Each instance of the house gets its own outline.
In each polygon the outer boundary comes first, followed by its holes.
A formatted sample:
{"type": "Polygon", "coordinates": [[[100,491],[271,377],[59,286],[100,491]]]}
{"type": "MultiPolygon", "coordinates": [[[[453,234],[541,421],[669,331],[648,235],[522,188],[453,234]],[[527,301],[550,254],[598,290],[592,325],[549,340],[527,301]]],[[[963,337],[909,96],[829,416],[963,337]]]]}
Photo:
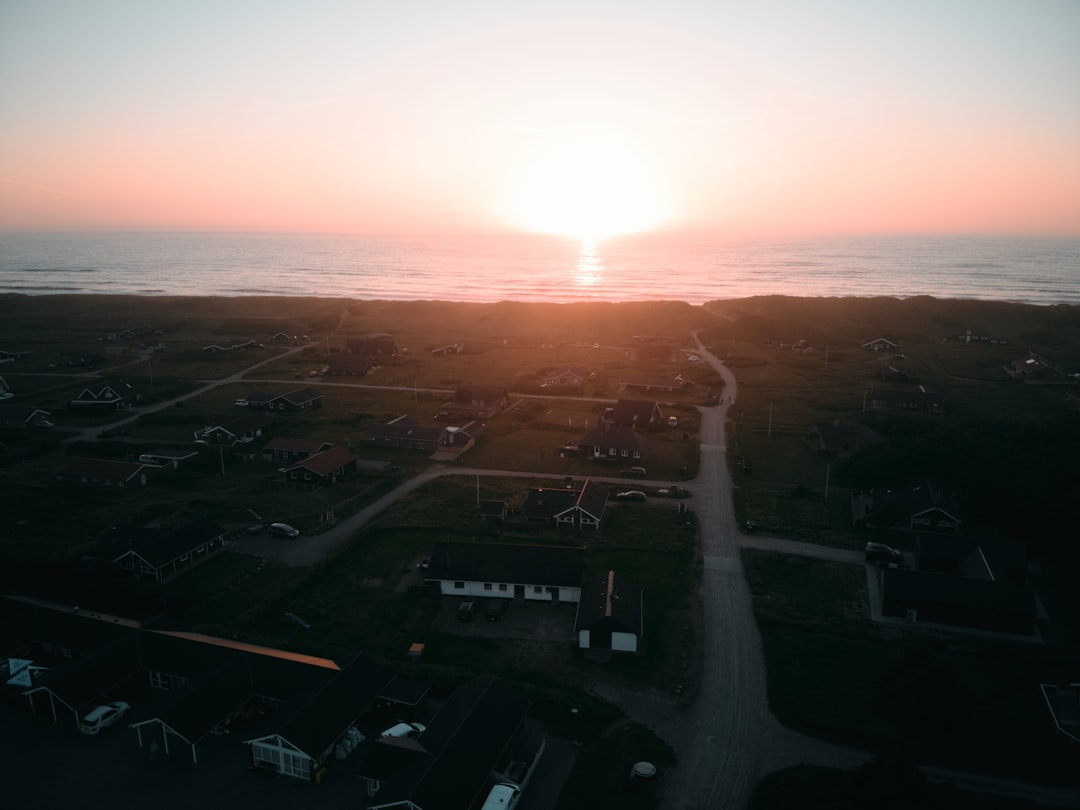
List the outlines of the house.
{"type": "Polygon", "coordinates": [[[155,694],[132,713],[138,746],[168,756],[189,756],[196,765],[200,746],[212,736],[218,737],[209,750],[223,752],[231,724],[243,722],[250,736],[234,745],[248,744],[254,767],[301,779],[313,779],[340,744],[356,738],[355,726],[362,715],[378,705],[417,706],[427,690],[404,679],[372,660],[360,655],[340,664],[332,660],[193,633],[141,627],[138,622],[40,605],[0,596],[0,625],[11,629],[4,634],[4,653],[29,662],[19,687],[34,713],[76,725],[85,712],[121,691],[138,690],[155,694]]]}
{"type": "Polygon", "coordinates": [[[109,378],[97,383],[91,384],[83,389],[76,398],[69,401],[71,407],[102,408],[120,410],[129,410],[136,404],[142,400],[142,395],[134,389],[131,385],[121,378],[109,378]]]}
{"type": "Polygon", "coordinates": [[[32,351],[28,350],[0,350],[0,363],[13,362],[17,360],[24,360],[32,356],[32,351]]]}
{"type": "Polygon", "coordinates": [[[868,395],[869,407],[874,411],[889,413],[914,413],[939,416],[944,414],[944,395],[937,393],[929,393],[921,387],[917,390],[877,389],[870,391],[868,395]]]}
{"type": "Polygon", "coordinates": [[[351,736],[350,731],[361,716],[373,708],[383,691],[388,688],[395,677],[393,671],[365,656],[357,656],[350,663],[322,682],[309,695],[300,695],[284,704],[267,722],[262,733],[244,741],[250,747],[253,766],[303,780],[313,780],[320,767],[331,758],[337,746],[351,736]]]}
{"type": "Polygon", "coordinates": [[[561,527],[598,529],[603,518],[608,494],[607,488],[587,478],[580,488],[563,489],[553,488],[533,488],[528,491],[520,513],[526,522],[541,523],[548,523],[552,522],[561,527]]]}
{"type": "Polygon", "coordinates": [[[156,469],[153,465],[115,460],[70,456],[62,464],[56,476],[60,481],[119,488],[143,487],[147,482],[149,471],[156,469]]]}
{"type": "Polygon", "coordinates": [[[327,486],[336,483],[345,477],[356,472],[358,458],[346,448],[339,446],[334,446],[303,459],[285,468],[283,472],[288,482],[309,484],[313,486],[327,486]]]}
{"type": "Polygon", "coordinates": [[[633,427],[643,427],[663,424],[664,418],[658,402],[630,399],[619,399],[611,410],[611,414],[605,418],[613,425],[633,427]]]}
{"type": "Polygon", "coordinates": [[[197,451],[184,448],[158,448],[139,455],[138,460],[142,463],[175,469],[179,467],[181,462],[186,461],[197,456],[197,451]]]}
{"type": "Polygon", "coordinates": [[[196,440],[206,441],[218,444],[247,444],[262,436],[264,428],[270,423],[271,419],[269,415],[264,413],[251,413],[240,417],[209,425],[195,432],[196,440]]]}
{"type": "Polygon", "coordinates": [[[888,351],[893,352],[898,349],[898,344],[884,337],[878,337],[862,344],[861,348],[866,351],[888,351]]]}
{"type": "Polygon", "coordinates": [[[640,462],[648,457],[650,446],[648,440],[632,427],[607,424],[600,424],[582,438],[578,443],[582,455],[595,461],[609,461],[640,462]]]}
{"type": "Polygon", "coordinates": [[[574,630],[579,648],[584,649],[618,652],[639,652],[644,632],[643,594],[641,588],[624,577],[617,577],[614,571],[609,571],[606,576],[583,585],[575,619],[574,630]]]}
{"type": "Polygon", "coordinates": [[[584,548],[509,544],[505,543],[457,543],[445,542],[434,545],[425,577],[427,582],[438,583],[442,595],[455,596],[521,598],[533,601],[579,602],[584,566],[584,548]]]}
{"type": "Polygon", "coordinates": [[[16,405],[0,405],[0,429],[23,429],[32,428],[45,429],[52,428],[53,424],[50,420],[50,412],[40,409],[16,405]]]}
{"type": "Polygon", "coordinates": [[[439,426],[423,426],[416,420],[405,414],[387,422],[370,426],[365,433],[364,441],[369,444],[380,447],[396,449],[415,450],[426,453],[433,453],[447,442],[446,428],[439,426]]]}
{"type": "Polygon", "coordinates": [[[0,401],[13,397],[13,394],[9,385],[3,377],[0,377],[0,401]]]}
{"type": "Polygon", "coordinates": [[[249,409],[285,412],[298,412],[321,407],[323,394],[315,388],[308,386],[290,392],[273,394],[260,392],[251,394],[246,397],[249,409]]]}
{"type": "Polygon", "coordinates": [[[655,392],[672,393],[684,390],[686,388],[691,387],[695,384],[679,375],[672,377],[649,375],[638,375],[620,380],[617,384],[619,391],[631,391],[639,393],[650,393],[655,392]]]}
{"type": "Polygon", "coordinates": [[[841,458],[847,458],[862,450],[875,444],[881,439],[880,434],[859,422],[835,420],[830,423],[817,424],[803,440],[816,452],[841,458]]]}
{"type": "Polygon", "coordinates": [[[1025,357],[1013,360],[1010,366],[1006,368],[1006,372],[1015,379],[1021,380],[1027,384],[1068,384],[1076,382],[1067,375],[1053,366],[1042,357],[1034,353],[1030,353],[1025,357]]]}
{"type": "Polygon", "coordinates": [[[131,571],[138,577],[146,576],[159,583],[165,582],[224,549],[224,530],[213,521],[201,520],[173,530],[152,530],[148,532],[136,530],[114,529],[114,541],[127,539],[128,548],[114,558],[113,563],[122,569],[131,571]]]}
{"type": "Polygon", "coordinates": [[[280,463],[293,463],[322,452],[333,446],[330,442],[306,438],[276,437],[269,440],[263,448],[263,456],[265,460],[280,463]]]}
{"type": "Polygon", "coordinates": [[[507,783],[522,786],[528,782],[544,752],[545,741],[537,724],[528,719],[529,700],[502,681],[490,678],[470,683],[455,690],[417,740],[380,739],[370,746],[368,755],[359,767],[359,774],[366,784],[367,801],[364,806],[373,810],[455,810],[480,807],[494,784],[507,783]]]}
{"type": "Polygon", "coordinates": [[[882,613],[887,616],[901,617],[911,621],[954,625],[1010,634],[1029,635],[1034,633],[1037,616],[1034,591],[1030,584],[960,576],[924,571],[916,571],[886,567],[880,571],[881,583],[882,613]]]}
{"type": "Polygon", "coordinates": [[[1026,582],[1028,577],[1028,558],[1021,544],[1003,541],[944,534],[921,534],[916,537],[916,567],[920,571],[996,581],[1026,582]]]}
{"type": "Polygon", "coordinates": [[[368,374],[374,367],[374,361],[370,355],[351,354],[340,352],[335,352],[328,357],[327,375],[345,375],[362,376],[368,374]]]}
{"type": "Polygon", "coordinates": [[[542,386],[546,387],[583,388],[587,381],[596,375],[591,373],[584,366],[576,365],[571,365],[552,370],[544,374],[542,386]]]}
{"type": "Polygon", "coordinates": [[[211,344],[203,347],[203,351],[211,354],[242,351],[253,348],[262,348],[262,345],[254,340],[237,341],[211,344]]]}
{"type": "Polygon", "coordinates": [[[1073,742],[1080,742],[1080,683],[1074,682],[1048,683],[1039,684],[1041,691],[1057,730],[1067,736],[1073,742]]]}
{"type": "Polygon", "coordinates": [[[947,533],[958,534],[962,526],[955,494],[940,482],[928,481],[918,486],[905,490],[873,489],[866,493],[852,495],[853,521],[855,526],[881,526],[925,532],[947,533]]]}
{"type": "Polygon", "coordinates": [[[387,333],[372,332],[346,341],[345,353],[376,358],[397,356],[398,350],[394,337],[387,333]]]}
{"type": "Polygon", "coordinates": [[[444,403],[435,418],[439,420],[454,421],[487,419],[506,409],[509,404],[509,396],[506,389],[498,386],[466,385],[456,389],[452,400],[444,403]]]}

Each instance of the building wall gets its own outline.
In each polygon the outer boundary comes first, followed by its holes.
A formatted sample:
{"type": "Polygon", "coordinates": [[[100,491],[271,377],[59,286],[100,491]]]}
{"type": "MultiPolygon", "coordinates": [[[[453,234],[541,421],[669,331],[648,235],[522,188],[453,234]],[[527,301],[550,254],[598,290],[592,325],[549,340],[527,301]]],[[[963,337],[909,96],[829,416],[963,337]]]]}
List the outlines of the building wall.
{"type": "MultiPolygon", "coordinates": [[[[513,599],[515,595],[515,583],[487,583],[481,582],[440,580],[440,594],[449,596],[488,598],[506,598],[513,599]]],[[[548,586],[524,584],[524,598],[528,601],[536,601],[549,602],[553,601],[552,589],[548,586]]],[[[580,601],[580,587],[555,587],[559,602],[576,603],[580,601]]]]}

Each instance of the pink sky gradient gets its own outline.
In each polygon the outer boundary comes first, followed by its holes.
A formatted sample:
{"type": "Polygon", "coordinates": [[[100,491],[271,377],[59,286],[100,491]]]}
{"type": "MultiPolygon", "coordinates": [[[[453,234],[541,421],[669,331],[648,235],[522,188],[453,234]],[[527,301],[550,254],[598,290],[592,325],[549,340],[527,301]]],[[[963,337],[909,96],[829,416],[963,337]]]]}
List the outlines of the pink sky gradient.
{"type": "MultiPolygon", "coordinates": [[[[883,4],[848,2],[550,2],[546,3],[158,2],[15,0],[0,5],[0,230],[149,229],[420,233],[524,227],[585,199],[593,210],[626,205],[625,222],[735,236],[877,232],[1080,233],[1080,4],[1063,0],[1024,3],[996,0],[883,4]],[[627,181],[615,197],[589,185],[613,174],[627,181]],[[552,183],[542,192],[526,185],[539,165],[552,183]],[[598,154],[613,156],[605,173],[585,171],[598,154]],[[542,162],[553,153],[568,155],[561,166],[542,162]]],[[[581,234],[617,224],[598,219],[580,223],[581,234]]]]}

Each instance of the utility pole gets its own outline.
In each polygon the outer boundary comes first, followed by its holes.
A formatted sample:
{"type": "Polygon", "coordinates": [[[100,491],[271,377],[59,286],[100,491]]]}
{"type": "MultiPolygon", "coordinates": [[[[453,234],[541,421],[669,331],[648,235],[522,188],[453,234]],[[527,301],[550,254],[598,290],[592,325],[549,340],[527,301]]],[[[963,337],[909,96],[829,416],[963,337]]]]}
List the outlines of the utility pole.
{"type": "Polygon", "coordinates": [[[768,427],[768,432],[767,437],[771,438],[771,431],[773,411],[773,404],[774,403],[770,402],[769,416],[768,427]]]}
{"type": "Polygon", "coordinates": [[[827,464],[825,482],[825,498],[827,501],[828,495],[829,483],[830,465],[827,464]]]}
{"type": "Polygon", "coordinates": [[[221,472],[223,479],[225,476],[225,470],[223,456],[223,446],[219,443],[219,455],[221,467],[221,472]]]}

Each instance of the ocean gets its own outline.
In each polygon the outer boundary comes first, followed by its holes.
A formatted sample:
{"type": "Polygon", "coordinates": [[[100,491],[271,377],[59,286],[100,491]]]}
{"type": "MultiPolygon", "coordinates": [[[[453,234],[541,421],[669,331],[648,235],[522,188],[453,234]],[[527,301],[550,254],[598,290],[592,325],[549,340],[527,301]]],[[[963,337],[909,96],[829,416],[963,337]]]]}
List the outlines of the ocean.
{"type": "Polygon", "coordinates": [[[1041,305],[1080,304],[1080,238],[977,236],[899,236],[733,241],[716,238],[650,234],[589,243],[538,235],[408,237],[245,233],[0,233],[0,293],[248,296],[253,295],[341,297],[364,299],[488,302],[503,300],[557,302],[637,300],[682,300],[692,304],[770,294],[810,297],[933,297],[1008,301],[1041,305]]]}

